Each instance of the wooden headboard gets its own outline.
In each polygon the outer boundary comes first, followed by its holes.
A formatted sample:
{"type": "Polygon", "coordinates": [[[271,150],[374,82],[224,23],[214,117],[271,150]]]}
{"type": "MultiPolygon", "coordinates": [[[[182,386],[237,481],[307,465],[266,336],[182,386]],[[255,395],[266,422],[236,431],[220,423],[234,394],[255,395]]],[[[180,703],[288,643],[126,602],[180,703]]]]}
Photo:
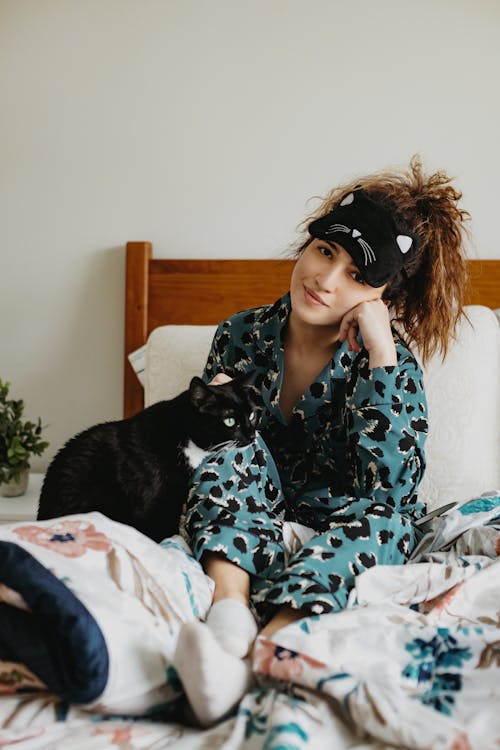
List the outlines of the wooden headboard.
{"type": "MultiPolygon", "coordinates": [[[[177,260],[153,259],[151,242],[128,242],[126,250],[124,408],[124,417],[130,416],[143,408],[143,390],[126,356],[145,344],[151,331],[158,326],[168,324],[215,324],[237,311],[273,302],[288,289],[294,260],[177,260]]],[[[481,304],[493,308],[500,308],[500,260],[470,260],[471,288],[469,304],[481,304]]]]}

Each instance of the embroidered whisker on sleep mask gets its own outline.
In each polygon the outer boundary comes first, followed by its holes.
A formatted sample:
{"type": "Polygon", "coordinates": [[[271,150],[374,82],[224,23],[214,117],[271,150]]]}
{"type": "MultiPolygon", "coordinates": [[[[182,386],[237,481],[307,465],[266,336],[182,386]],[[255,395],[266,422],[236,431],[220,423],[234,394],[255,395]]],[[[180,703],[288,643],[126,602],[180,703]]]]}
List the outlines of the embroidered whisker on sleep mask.
{"type": "Polygon", "coordinates": [[[315,238],[338,243],[350,254],[365,282],[373,287],[383,286],[400,270],[415,253],[419,242],[416,235],[400,232],[392,215],[385,207],[373,200],[361,189],[356,189],[344,197],[338,206],[328,214],[311,222],[308,228],[310,235],[315,238]]]}

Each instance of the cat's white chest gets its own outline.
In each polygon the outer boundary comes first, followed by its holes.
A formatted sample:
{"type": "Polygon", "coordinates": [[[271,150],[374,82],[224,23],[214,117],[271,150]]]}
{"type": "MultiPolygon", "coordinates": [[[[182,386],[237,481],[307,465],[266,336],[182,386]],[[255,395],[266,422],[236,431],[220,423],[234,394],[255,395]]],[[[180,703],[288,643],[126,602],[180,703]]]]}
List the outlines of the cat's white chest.
{"type": "Polygon", "coordinates": [[[189,440],[188,443],[182,450],[187,461],[189,465],[193,470],[197,468],[200,464],[209,454],[209,452],[203,449],[198,446],[191,440],[189,440]]]}

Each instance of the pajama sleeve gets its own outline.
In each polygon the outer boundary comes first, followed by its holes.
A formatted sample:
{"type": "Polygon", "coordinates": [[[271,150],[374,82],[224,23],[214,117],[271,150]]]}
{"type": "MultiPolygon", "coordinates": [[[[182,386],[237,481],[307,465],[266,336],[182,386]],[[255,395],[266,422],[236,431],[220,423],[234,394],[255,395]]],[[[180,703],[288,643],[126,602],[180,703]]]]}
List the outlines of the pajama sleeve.
{"type": "Polygon", "coordinates": [[[237,373],[233,365],[235,357],[231,321],[229,320],[220,323],[213,338],[210,351],[205,366],[202,379],[207,383],[211,380],[219,373],[224,373],[233,378],[237,373]]]}
{"type": "Polygon", "coordinates": [[[398,343],[398,365],[368,369],[368,353],[364,349],[353,364],[351,375],[347,381],[345,412],[347,439],[348,491],[356,497],[368,497],[387,504],[400,512],[409,513],[416,519],[423,513],[424,506],[417,501],[417,490],[425,468],[424,445],[428,429],[427,422],[427,409],[421,368],[411,353],[398,343]]]}

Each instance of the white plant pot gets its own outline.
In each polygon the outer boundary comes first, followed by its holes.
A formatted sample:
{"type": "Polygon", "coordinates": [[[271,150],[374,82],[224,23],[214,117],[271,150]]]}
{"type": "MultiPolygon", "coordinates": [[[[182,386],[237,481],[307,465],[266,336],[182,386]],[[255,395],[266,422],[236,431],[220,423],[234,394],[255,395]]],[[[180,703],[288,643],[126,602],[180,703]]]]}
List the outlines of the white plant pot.
{"type": "Polygon", "coordinates": [[[0,484],[0,494],[4,497],[14,497],[24,495],[28,487],[29,479],[29,469],[25,469],[21,474],[18,483],[13,479],[6,483],[0,484]]]}

